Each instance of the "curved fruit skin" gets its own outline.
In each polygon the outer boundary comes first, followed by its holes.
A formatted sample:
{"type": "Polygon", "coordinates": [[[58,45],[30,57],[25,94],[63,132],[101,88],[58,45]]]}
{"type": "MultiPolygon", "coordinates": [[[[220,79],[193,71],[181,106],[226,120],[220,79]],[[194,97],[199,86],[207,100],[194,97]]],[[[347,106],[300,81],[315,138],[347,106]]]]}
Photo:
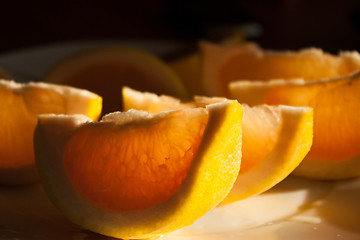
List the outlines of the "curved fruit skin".
{"type": "Polygon", "coordinates": [[[0,80],[0,115],[2,122],[0,129],[1,142],[0,149],[0,184],[5,185],[19,185],[33,183],[39,180],[38,174],[35,166],[33,146],[33,136],[37,121],[37,115],[43,113],[72,114],[79,113],[84,114],[95,120],[100,116],[102,104],[102,98],[95,94],[85,90],[66,86],[39,82],[20,83],[10,80],[0,80]]]}
{"type": "Polygon", "coordinates": [[[35,145],[36,162],[41,176],[43,185],[51,201],[73,222],[87,229],[104,235],[126,239],[155,238],[191,224],[197,219],[216,206],[224,199],[231,189],[240,169],[242,131],[241,124],[243,111],[241,105],[236,101],[228,101],[228,102],[210,105],[206,108],[209,113],[209,120],[200,146],[186,177],[179,190],[169,200],[146,209],[126,212],[114,212],[103,208],[89,201],[75,189],[66,174],[62,158],[65,146],[76,129],[90,121],[88,118],[76,116],[55,116],[43,115],[39,117],[39,121],[34,135],[35,145]]]}
{"type": "MultiPolygon", "coordinates": [[[[313,109],[308,107],[301,107],[258,105],[253,107],[243,104],[244,114],[242,124],[243,131],[242,148],[242,160],[241,169],[233,188],[222,203],[228,203],[247,198],[261,193],[269,189],[287,177],[301,162],[309,151],[312,144],[313,136],[313,109]]],[[[155,113],[169,110],[199,107],[203,107],[210,104],[228,101],[226,98],[214,97],[195,96],[193,102],[183,103],[178,99],[163,95],[159,96],[153,93],[136,91],[127,87],[123,89],[124,109],[133,109],[144,110],[155,113]]]]}
{"type": "Polygon", "coordinates": [[[126,85],[144,90],[148,90],[171,95],[184,99],[188,97],[184,85],[179,78],[168,65],[159,58],[145,51],[139,49],[118,44],[112,44],[83,50],[64,59],[51,68],[43,77],[41,81],[62,84],[83,88],[97,93],[102,96],[104,100],[103,109],[103,115],[116,111],[122,110],[122,100],[119,96],[121,92],[121,88],[126,85]]]}
{"type": "Polygon", "coordinates": [[[262,81],[240,81],[232,82],[229,86],[232,97],[241,102],[245,102],[251,105],[262,104],[266,103],[272,105],[284,104],[294,106],[309,106],[314,108],[314,137],[313,144],[308,154],[298,168],[294,171],[294,175],[315,179],[326,180],[342,179],[356,177],[360,176],[360,117],[355,113],[359,110],[360,101],[358,95],[360,88],[360,73],[358,72],[346,76],[307,82],[302,79],[262,81]]]}
{"type": "Polygon", "coordinates": [[[288,79],[301,78],[307,81],[313,81],[322,79],[348,75],[360,70],[360,54],[355,51],[342,51],[337,55],[333,55],[316,48],[307,48],[296,51],[283,51],[267,50],[263,49],[258,45],[252,42],[248,42],[234,46],[223,46],[216,44],[206,42],[202,42],[200,46],[202,57],[202,80],[207,94],[214,96],[224,96],[229,97],[228,84],[234,81],[245,80],[257,81],[255,80],[267,81],[273,79],[288,79]]]}
{"type": "MultiPolygon", "coordinates": [[[[243,199],[265,192],[283,180],[301,165],[309,151],[312,145],[313,139],[313,109],[309,107],[295,107],[279,105],[277,106],[281,113],[282,125],[276,141],[270,153],[263,159],[252,169],[243,173],[240,172],[232,190],[223,201],[223,203],[228,203],[243,199]]],[[[244,154],[243,162],[246,159],[244,154]]],[[[246,148],[245,143],[243,148],[246,148]]],[[[246,109],[244,112],[246,116],[246,109]]]]}

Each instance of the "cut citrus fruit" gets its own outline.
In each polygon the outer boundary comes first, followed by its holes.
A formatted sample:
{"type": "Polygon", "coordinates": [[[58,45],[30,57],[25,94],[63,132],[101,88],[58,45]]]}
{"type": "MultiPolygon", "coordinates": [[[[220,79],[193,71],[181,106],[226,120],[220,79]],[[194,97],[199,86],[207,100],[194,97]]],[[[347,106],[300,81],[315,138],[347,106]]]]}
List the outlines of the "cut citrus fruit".
{"type": "Polygon", "coordinates": [[[135,109],[139,110],[143,110],[147,111],[151,113],[158,113],[162,111],[174,110],[183,109],[189,107],[196,107],[195,103],[190,102],[188,103],[184,103],[179,99],[171,96],[165,95],[161,95],[159,96],[153,93],[149,92],[141,92],[125,86],[122,90],[123,110],[135,109]]]}
{"type": "Polygon", "coordinates": [[[170,62],[169,65],[173,70],[180,78],[184,84],[186,88],[189,95],[202,94],[204,94],[204,89],[201,81],[200,60],[200,55],[195,53],[176,60],[170,62]]]}
{"type": "Polygon", "coordinates": [[[253,108],[243,105],[244,110],[243,127],[243,158],[240,173],[236,181],[232,190],[223,202],[231,202],[259,194],[271,188],[283,180],[299,166],[311,148],[313,137],[313,110],[307,107],[273,106],[260,105],[253,108]]]}
{"type": "MultiPolygon", "coordinates": [[[[233,188],[223,203],[231,202],[259,194],[269,189],[287,177],[300,163],[304,158],[310,149],[312,143],[313,129],[313,112],[311,108],[307,107],[273,106],[264,105],[252,107],[243,104],[244,115],[242,123],[243,127],[243,143],[242,150],[243,154],[241,168],[239,175],[233,188]]],[[[126,108],[143,109],[156,112],[170,110],[172,106],[177,109],[190,107],[194,105],[203,107],[209,104],[226,101],[228,99],[217,97],[208,98],[196,96],[193,103],[182,103],[177,99],[164,96],[158,96],[152,93],[144,93],[127,88],[123,88],[123,95],[126,108]]]]}
{"type": "Polygon", "coordinates": [[[69,87],[52,84],[38,83],[30,83],[22,84],[12,81],[0,80],[0,91],[1,109],[0,114],[2,121],[0,129],[0,133],[2,141],[0,148],[0,184],[21,184],[30,182],[35,180],[37,175],[34,163],[33,142],[33,135],[37,120],[37,115],[43,113],[73,114],[78,113],[84,114],[88,116],[92,119],[97,119],[101,112],[101,105],[102,99],[97,95],[88,91],[69,87]]]}
{"type": "MultiPolygon", "coordinates": [[[[201,59],[200,52],[196,50],[196,52],[174,60],[170,61],[169,65],[173,70],[180,78],[184,84],[186,89],[190,96],[197,95],[201,95],[205,94],[205,89],[201,80],[201,59]]],[[[221,45],[228,46],[233,46],[238,44],[244,41],[246,33],[244,32],[245,30],[241,28],[233,30],[227,37],[220,42],[221,45]]]]}
{"type": "Polygon", "coordinates": [[[191,108],[174,111],[168,111],[157,114],[134,110],[112,113],[103,117],[100,122],[93,122],[81,115],[41,115],[35,133],[35,151],[37,165],[46,191],[53,202],[69,219],[85,228],[105,235],[127,239],[150,238],[157,237],[192,223],[223,200],[231,189],[240,169],[241,157],[241,136],[242,106],[236,101],[228,101],[201,108],[191,108]]]}
{"type": "Polygon", "coordinates": [[[360,55],[356,52],[342,52],[337,56],[326,53],[319,49],[315,48],[310,48],[297,51],[276,51],[264,50],[254,43],[248,43],[235,46],[222,46],[204,42],[201,44],[202,62],[202,71],[203,83],[206,88],[206,91],[209,95],[228,96],[228,85],[231,81],[242,80],[267,80],[280,78],[283,79],[302,78],[307,81],[323,79],[350,74],[360,69],[360,55]]]}
{"type": "Polygon", "coordinates": [[[122,108],[121,97],[121,88],[125,85],[139,89],[172,95],[181,98],[187,97],[182,84],[174,72],[162,61],[149,53],[134,48],[115,45],[88,49],[67,58],[57,64],[44,76],[43,81],[46,82],[59,83],[82,88],[95,92],[103,97],[103,114],[119,110],[122,108]]]}
{"type": "Polygon", "coordinates": [[[351,75],[343,77],[307,82],[301,79],[289,80],[257,81],[240,81],[231,83],[229,87],[232,97],[236,98],[241,102],[251,104],[249,105],[263,103],[275,105],[279,104],[283,104],[295,106],[309,106],[314,108],[314,141],[311,149],[308,155],[294,173],[299,175],[313,178],[328,179],[336,179],[360,176],[360,117],[356,114],[359,110],[360,102],[358,95],[360,91],[360,73],[356,73],[351,75]]]}

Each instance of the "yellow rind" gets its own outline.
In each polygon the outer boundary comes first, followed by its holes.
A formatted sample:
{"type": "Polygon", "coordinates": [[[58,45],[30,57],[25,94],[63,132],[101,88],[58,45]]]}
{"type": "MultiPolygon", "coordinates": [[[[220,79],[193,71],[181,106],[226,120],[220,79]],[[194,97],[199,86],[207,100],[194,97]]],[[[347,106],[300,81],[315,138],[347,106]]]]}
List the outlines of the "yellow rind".
{"type": "Polygon", "coordinates": [[[39,116],[39,121],[35,133],[35,144],[36,162],[43,181],[42,182],[47,193],[56,206],[70,219],[75,223],[89,230],[110,236],[126,239],[154,238],[191,224],[222,201],[231,189],[240,169],[241,157],[241,143],[242,131],[241,124],[243,111],[241,105],[236,101],[227,101],[227,102],[210,105],[207,108],[209,112],[209,121],[197,154],[194,159],[187,176],[178,192],[165,202],[144,210],[121,213],[110,212],[90,202],[82,196],[74,189],[65,172],[62,156],[66,143],[75,130],[90,119],[74,116],[55,116],[45,115],[39,116]]]}
{"type": "MultiPolygon", "coordinates": [[[[282,115],[280,117],[284,126],[277,131],[276,145],[272,148],[272,152],[264,159],[259,159],[261,164],[250,171],[246,173],[241,172],[238,177],[233,189],[223,203],[227,203],[246,198],[263,192],[269,189],[287,177],[299,164],[303,159],[309,150],[312,143],[313,129],[313,108],[305,107],[277,106],[273,108],[282,115]],[[283,149],[287,149],[286,153],[283,149]]],[[[130,89],[123,89],[123,97],[127,99],[127,109],[132,108],[154,112],[171,110],[174,108],[184,108],[197,106],[204,107],[210,104],[228,101],[226,98],[218,97],[211,97],[195,96],[192,105],[189,103],[185,104],[174,98],[165,101],[164,96],[159,96],[155,94],[141,92],[130,89]]],[[[244,113],[243,122],[244,138],[246,138],[245,128],[253,126],[246,126],[247,122],[251,124],[252,118],[248,116],[247,111],[250,107],[243,106],[244,113]]],[[[261,119],[263,117],[259,111],[260,116],[251,116],[261,119]]],[[[270,107],[258,105],[259,108],[270,107]]],[[[247,158],[243,158],[243,163],[247,158]]]]}
{"type": "Polygon", "coordinates": [[[322,144],[323,152],[323,157],[312,157],[310,152],[293,174],[299,176],[313,179],[328,180],[345,179],[360,176],[360,160],[359,149],[356,145],[357,140],[352,140],[346,139],[349,135],[360,136],[356,134],[358,124],[360,118],[355,113],[359,103],[358,99],[354,93],[360,88],[360,72],[345,76],[308,82],[302,79],[293,79],[287,80],[281,79],[266,81],[237,81],[229,84],[229,89],[232,97],[236,99],[241,103],[246,103],[250,105],[263,104],[281,104],[309,106],[314,108],[314,116],[315,120],[314,125],[315,132],[313,148],[322,144]],[[351,156],[341,158],[331,155],[330,151],[340,149],[346,145],[347,150],[342,153],[352,152],[351,156]],[[328,129],[327,131],[332,135],[325,139],[326,132],[320,136],[316,135],[317,129],[321,128],[328,129]]]}
{"type": "Polygon", "coordinates": [[[222,203],[229,203],[262,193],[269,189],[284,179],[297,168],[311,148],[313,135],[313,109],[309,107],[299,107],[279,106],[281,109],[281,116],[284,120],[282,122],[282,127],[279,132],[276,144],[270,153],[270,154],[251,170],[239,175],[235,183],[233,188],[226,198],[222,203]],[[270,178],[265,174],[271,172],[270,178]]]}

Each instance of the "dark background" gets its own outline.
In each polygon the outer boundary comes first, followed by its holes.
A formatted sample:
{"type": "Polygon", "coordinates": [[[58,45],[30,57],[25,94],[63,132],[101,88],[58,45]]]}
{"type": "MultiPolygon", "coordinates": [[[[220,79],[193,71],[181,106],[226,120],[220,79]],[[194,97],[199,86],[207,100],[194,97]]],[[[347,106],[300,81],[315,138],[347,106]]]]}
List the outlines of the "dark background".
{"type": "Polygon", "coordinates": [[[113,39],[118,40],[129,39],[178,41],[188,43],[195,42],[200,39],[214,39],[222,35],[221,29],[255,22],[262,29],[261,33],[250,38],[266,48],[277,49],[297,49],[310,46],[320,47],[327,51],[336,53],[340,50],[360,50],[360,1],[354,0],[329,1],[323,0],[276,0],[262,1],[258,0],[246,1],[233,0],[205,1],[158,0],[138,1],[107,0],[101,1],[1,1],[0,8],[1,19],[0,38],[0,53],[13,50],[41,45],[70,41],[96,39],[113,39]]]}

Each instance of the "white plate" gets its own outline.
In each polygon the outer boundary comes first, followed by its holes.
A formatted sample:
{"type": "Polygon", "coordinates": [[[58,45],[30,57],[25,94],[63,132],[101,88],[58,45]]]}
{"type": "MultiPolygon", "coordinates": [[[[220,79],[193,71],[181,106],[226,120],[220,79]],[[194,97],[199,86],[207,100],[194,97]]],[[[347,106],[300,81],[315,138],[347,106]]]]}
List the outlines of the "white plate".
{"type": "MultiPolygon", "coordinates": [[[[254,239],[277,240],[293,239],[324,240],[339,239],[343,240],[360,239],[360,179],[332,182],[313,181],[292,177],[288,177],[287,179],[269,191],[260,195],[228,205],[219,206],[191,225],[163,237],[164,240],[250,240],[254,239]]],[[[67,221],[63,216],[48,200],[40,185],[20,187],[0,187],[0,239],[107,239],[105,237],[83,230],[67,221]]],[[[70,43],[24,50],[0,55],[0,65],[9,71],[16,81],[38,80],[53,64],[75,52],[86,48],[115,42],[101,42],[70,43]]],[[[177,45],[169,43],[154,43],[129,41],[120,43],[134,46],[157,54],[161,54],[176,49],[177,45]]]]}

